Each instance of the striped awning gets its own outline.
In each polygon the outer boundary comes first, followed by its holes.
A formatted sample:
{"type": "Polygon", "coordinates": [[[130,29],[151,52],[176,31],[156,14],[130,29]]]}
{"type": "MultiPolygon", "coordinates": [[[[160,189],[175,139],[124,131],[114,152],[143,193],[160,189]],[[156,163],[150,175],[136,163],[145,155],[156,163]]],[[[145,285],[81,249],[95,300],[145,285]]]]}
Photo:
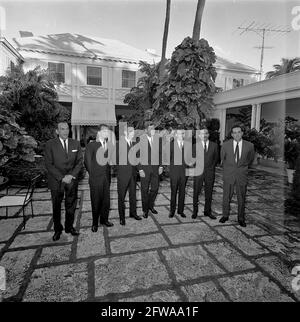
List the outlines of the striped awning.
{"type": "Polygon", "coordinates": [[[71,125],[87,125],[91,126],[98,125],[102,123],[109,125],[116,125],[115,108],[114,104],[96,102],[80,101],[76,101],[72,103],[72,108],[71,125]]]}

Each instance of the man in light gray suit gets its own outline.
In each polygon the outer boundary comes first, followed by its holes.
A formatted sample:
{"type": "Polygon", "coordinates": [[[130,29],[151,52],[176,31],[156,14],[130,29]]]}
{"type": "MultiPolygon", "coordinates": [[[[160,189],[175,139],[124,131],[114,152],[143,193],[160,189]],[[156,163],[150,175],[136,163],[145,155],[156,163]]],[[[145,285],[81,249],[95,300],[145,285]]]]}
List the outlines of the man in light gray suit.
{"type": "Polygon", "coordinates": [[[238,221],[241,227],[246,227],[245,216],[245,203],[247,184],[248,169],[253,161],[255,152],[254,147],[252,143],[242,139],[243,133],[243,128],[239,125],[234,125],[231,130],[231,136],[234,138],[224,143],[223,144],[221,150],[221,160],[223,167],[223,215],[219,222],[224,223],[228,220],[230,209],[230,204],[234,191],[234,186],[236,189],[237,198],[238,204],[238,221]]]}

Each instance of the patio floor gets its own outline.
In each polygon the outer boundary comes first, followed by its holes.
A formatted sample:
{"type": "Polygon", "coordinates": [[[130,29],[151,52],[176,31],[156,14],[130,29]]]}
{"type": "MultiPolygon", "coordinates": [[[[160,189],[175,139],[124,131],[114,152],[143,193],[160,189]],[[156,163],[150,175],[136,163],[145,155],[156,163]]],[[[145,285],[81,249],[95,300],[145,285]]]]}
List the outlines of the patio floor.
{"type": "MultiPolygon", "coordinates": [[[[191,218],[192,202],[192,186],[190,180],[186,192],[186,219],[178,216],[169,219],[170,186],[168,181],[162,181],[156,203],[157,214],[138,221],[126,217],[126,226],[120,226],[118,216],[116,182],[114,177],[111,186],[111,204],[110,219],[114,224],[113,228],[99,227],[98,233],[91,233],[91,209],[87,179],[80,183],[75,225],[80,231],[80,236],[74,237],[63,233],[60,240],[56,242],[52,242],[53,224],[51,213],[52,209],[49,191],[45,188],[36,189],[34,196],[34,205],[35,217],[28,220],[24,231],[22,227],[22,215],[16,216],[17,209],[10,209],[10,219],[0,219],[0,266],[5,267],[7,276],[6,291],[2,293],[3,301],[181,301],[300,301],[300,292],[292,289],[292,268],[300,264],[299,247],[300,243],[300,222],[296,217],[285,215],[283,201],[288,188],[284,177],[263,171],[251,170],[247,199],[247,228],[242,228],[237,223],[236,198],[232,204],[232,211],[229,221],[223,224],[200,215],[196,220],[191,218]]],[[[220,169],[218,169],[214,191],[213,212],[220,218],[222,207],[222,182],[220,169]]],[[[141,214],[140,190],[138,190],[138,214],[141,214]]],[[[204,199],[202,194],[201,201],[202,207],[204,199]]]]}

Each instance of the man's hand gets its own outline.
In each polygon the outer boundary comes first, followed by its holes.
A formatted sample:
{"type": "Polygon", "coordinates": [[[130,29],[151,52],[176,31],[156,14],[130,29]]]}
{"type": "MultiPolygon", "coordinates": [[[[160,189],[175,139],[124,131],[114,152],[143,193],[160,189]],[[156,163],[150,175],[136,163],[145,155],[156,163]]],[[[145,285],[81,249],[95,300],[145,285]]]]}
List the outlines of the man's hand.
{"type": "Polygon", "coordinates": [[[163,172],[163,167],[159,167],[159,174],[160,176],[163,172]]]}
{"type": "Polygon", "coordinates": [[[145,177],[145,173],[144,170],[139,170],[139,174],[141,178],[142,176],[144,178],[145,177]]]}
{"type": "Polygon", "coordinates": [[[62,183],[63,182],[67,184],[70,184],[72,180],[74,177],[71,175],[65,175],[66,176],[62,179],[62,183]]]}

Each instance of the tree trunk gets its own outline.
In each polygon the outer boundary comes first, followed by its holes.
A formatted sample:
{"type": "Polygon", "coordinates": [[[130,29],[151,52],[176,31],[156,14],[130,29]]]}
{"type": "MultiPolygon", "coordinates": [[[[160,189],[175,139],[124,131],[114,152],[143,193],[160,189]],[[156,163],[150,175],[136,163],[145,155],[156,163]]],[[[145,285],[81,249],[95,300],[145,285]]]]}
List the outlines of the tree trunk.
{"type": "Polygon", "coordinates": [[[166,7],[166,12],[164,30],[162,48],[162,52],[159,70],[159,79],[161,79],[163,77],[165,69],[166,55],[166,51],[168,34],[170,15],[170,6],[171,0],[167,0],[166,7]]]}
{"type": "Polygon", "coordinates": [[[196,42],[198,42],[200,38],[200,34],[202,17],[205,4],[205,0],[198,0],[197,8],[196,13],[193,30],[193,34],[192,39],[196,42]]]}

